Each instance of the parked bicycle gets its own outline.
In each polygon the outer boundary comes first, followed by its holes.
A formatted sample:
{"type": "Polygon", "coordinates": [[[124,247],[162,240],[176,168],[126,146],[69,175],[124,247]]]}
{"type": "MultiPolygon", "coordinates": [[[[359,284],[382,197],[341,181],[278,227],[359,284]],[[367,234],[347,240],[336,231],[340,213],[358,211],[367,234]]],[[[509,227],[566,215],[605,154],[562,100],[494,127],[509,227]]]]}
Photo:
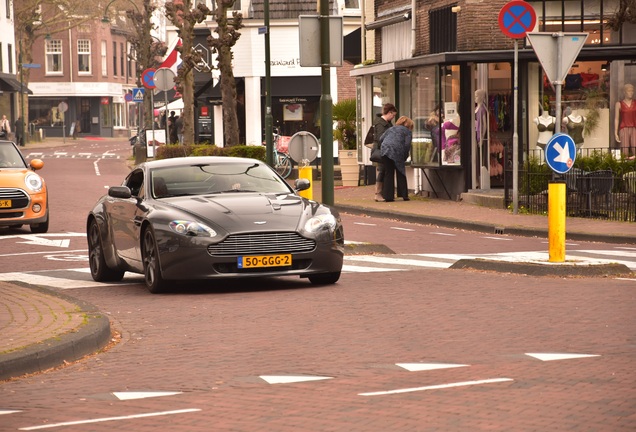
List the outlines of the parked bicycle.
{"type": "Polygon", "coordinates": [[[281,137],[276,128],[273,132],[273,143],[274,169],[278,172],[281,177],[286,178],[291,174],[292,168],[292,160],[288,153],[280,149],[280,145],[281,137]]]}

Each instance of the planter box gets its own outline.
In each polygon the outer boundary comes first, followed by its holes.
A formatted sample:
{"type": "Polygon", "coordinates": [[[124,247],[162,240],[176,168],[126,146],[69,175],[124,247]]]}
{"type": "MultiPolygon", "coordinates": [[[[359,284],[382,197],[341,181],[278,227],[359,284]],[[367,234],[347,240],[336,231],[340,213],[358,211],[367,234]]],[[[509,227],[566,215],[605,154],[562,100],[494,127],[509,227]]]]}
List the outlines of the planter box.
{"type": "Polygon", "coordinates": [[[360,170],[357,159],[357,150],[339,150],[338,154],[343,186],[359,186],[359,182],[360,170]]]}

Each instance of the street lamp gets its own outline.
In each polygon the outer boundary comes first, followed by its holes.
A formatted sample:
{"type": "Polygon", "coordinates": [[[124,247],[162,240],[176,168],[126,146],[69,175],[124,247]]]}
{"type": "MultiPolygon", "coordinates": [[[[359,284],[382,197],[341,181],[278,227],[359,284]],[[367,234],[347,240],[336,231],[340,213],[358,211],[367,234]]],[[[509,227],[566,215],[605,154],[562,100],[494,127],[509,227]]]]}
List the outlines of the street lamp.
{"type": "MultiPolygon", "coordinates": [[[[106,24],[110,23],[110,19],[107,14],[108,10],[108,9],[116,0],[112,0],[105,6],[104,13],[104,14],[101,21],[106,24]]],[[[141,13],[137,5],[131,0],[127,0],[135,9],[138,14],[142,14],[141,13]]]]}

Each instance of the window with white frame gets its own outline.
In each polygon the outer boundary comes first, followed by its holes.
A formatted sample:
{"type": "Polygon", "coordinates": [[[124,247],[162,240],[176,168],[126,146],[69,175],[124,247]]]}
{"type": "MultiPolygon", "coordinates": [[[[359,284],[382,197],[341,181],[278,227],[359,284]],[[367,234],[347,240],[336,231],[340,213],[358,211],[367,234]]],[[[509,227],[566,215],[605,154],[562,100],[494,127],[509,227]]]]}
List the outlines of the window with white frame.
{"type": "Polygon", "coordinates": [[[125,125],[125,105],[122,103],[113,103],[113,126],[116,127],[124,127],[125,125]]]}
{"type": "Polygon", "coordinates": [[[78,61],[78,73],[81,75],[87,75],[91,73],[91,39],[78,39],[77,43],[78,61]]]}
{"type": "Polygon", "coordinates": [[[60,75],[63,73],[62,64],[62,41],[58,39],[54,39],[46,41],[46,55],[45,59],[46,69],[46,74],[56,74],[60,75]]]}
{"type": "Polygon", "coordinates": [[[103,40],[101,42],[101,70],[102,76],[106,77],[108,75],[107,60],[107,42],[103,40]]]}

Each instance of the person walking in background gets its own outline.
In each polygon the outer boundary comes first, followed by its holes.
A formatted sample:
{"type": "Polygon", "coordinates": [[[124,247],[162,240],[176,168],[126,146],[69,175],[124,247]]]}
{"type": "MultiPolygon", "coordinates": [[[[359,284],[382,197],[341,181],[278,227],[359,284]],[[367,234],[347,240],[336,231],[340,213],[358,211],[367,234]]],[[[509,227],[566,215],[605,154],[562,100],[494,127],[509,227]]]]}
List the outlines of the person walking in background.
{"type": "MultiPolygon", "coordinates": [[[[382,114],[378,113],[373,123],[374,129],[374,144],[373,149],[380,148],[380,139],[383,135],[392,125],[391,121],[394,119],[397,114],[397,109],[392,103],[386,103],[382,109],[382,114]]],[[[381,202],[385,200],[382,195],[385,172],[382,162],[376,162],[376,178],[375,197],[375,201],[381,202]]]]}
{"type": "Polygon", "coordinates": [[[15,136],[16,142],[19,146],[23,146],[25,145],[24,140],[24,123],[21,116],[16,120],[15,125],[15,136]]]}
{"type": "Polygon", "coordinates": [[[176,122],[177,117],[176,116],[174,111],[170,111],[170,115],[168,118],[168,130],[169,136],[168,143],[173,144],[177,143],[178,139],[177,135],[176,122]]]}
{"type": "Polygon", "coordinates": [[[0,121],[0,138],[2,138],[8,140],[10,137],[11,130],[10,123],[6,116],[7,115],[3,115],[1,120],[0,121]]]}
{"type": "Polygon", "coordinates": [[[176,119],[176,129],[178,141],[180,145],[183,145],[184,141],[184,126],[183,117],[179,115],[176,119]]]}
{"type": "Polygon", "coordinates": [[[411,152],[412,132],[415,123],[407,116],[401,116],[397,121],[395,126],[390,128],[384,133],[380,139],[380,147],[382,155],[382,164],[384,167],[384,180],[382,194],[385,202],[390,202],[394,201],[395,190],[394,179],[396,179],[397,185],[397,196],[402,197],[404,201],[409,201],[408,188],[406,176],[405,163],[411,152]]]}

